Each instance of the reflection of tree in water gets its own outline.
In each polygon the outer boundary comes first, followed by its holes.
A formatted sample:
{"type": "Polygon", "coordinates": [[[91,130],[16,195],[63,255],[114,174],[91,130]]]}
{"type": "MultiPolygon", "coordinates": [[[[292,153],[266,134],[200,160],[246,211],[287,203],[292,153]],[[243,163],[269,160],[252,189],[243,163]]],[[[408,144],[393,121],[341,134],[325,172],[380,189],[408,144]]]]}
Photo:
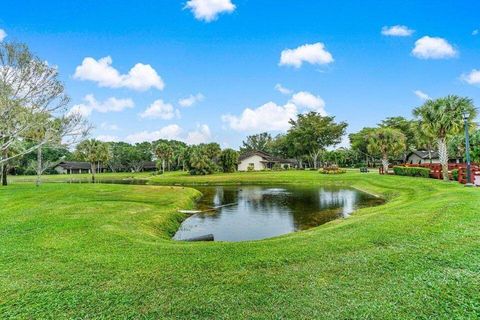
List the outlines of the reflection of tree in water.
{"type": "Polygon", "coordinates": [[[197,188],[203,195],[199,202],[197,206],[199,210],[203,210],[222,205],[224,204],[235,203],[238,201],[238,190],[235,188],[231,188],[220,186],[216,187],[199,187],[197,188]]]}
{"type": "Polygon", "coordinates": [[[210,187],[198,188],[204,195],[199,205],[204,209],[226,204],[239,203],[235,206],[222,208],[218,211],[199,214],[201,220],[207,219],[218,220],[221,214],[244,214],[246,220],[248,215],[281,216],[293,220],[294,230],[305,230],[325,223],[340,217],[346,217],[355,210],[361,207],[377,205],[384,201],[353,189],[345,189],[334,187],[323,188],[311,187],[300,187],[270,188],[263,186],[220,186],[218,187],[210,187]]]}

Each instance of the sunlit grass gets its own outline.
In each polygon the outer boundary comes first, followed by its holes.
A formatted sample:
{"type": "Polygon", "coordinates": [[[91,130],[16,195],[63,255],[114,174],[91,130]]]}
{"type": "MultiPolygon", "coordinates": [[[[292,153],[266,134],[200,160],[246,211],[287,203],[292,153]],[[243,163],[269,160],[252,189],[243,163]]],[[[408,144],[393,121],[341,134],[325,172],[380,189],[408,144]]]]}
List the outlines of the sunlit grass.
{"type": "Polygon", "coordinates": [[[189,207],[198,194],[194,189],[177,187],[45,183],[37,189],[30,183],[15,183],[0,190],[0,318],[138,318],[159,319],[172,318],[191,319],[204,318],[309,319],[374,318],[378,319],[433,318],[437,319],[476,318],[480,313],[480,213],[480,190],[434,180],[352,172],[337,176],[322,175],[313,171],[240,173],[195,177],[182,173],[169,173],[163,176],[148,176],[151,183],[172,184],[217,183],[265,183],[340,184],[352,186],[383,196],[389,200],[386,205],[362,209],[346,220],[337,220],[313,229],[263,241],[232,243],[179,243],[168,239],[184,217],[176,209],[189,207]]]}

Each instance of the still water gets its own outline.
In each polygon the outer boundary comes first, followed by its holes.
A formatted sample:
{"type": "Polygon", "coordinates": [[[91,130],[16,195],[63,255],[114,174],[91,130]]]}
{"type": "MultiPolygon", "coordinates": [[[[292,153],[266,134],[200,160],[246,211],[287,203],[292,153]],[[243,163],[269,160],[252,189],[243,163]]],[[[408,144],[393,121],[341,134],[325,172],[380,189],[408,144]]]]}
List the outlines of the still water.
{"type": "Polygon", "coordinates": [[[216,210],[194,214],[183,222],[173,239],[178,240],[187,239],[213,233],[215,241],[239,241],[263,239],[311,228],[341,217],[346,217],[358,208],[377,205],[383,203],[383,200],[355,189],[332,187],[305,187],[285,186],[279,187],[257,186],[216,186],[212,187],[196,187],[204,194],[197,206],[197,210],[207,210],[215,207],[227,205],[216,210]]]}

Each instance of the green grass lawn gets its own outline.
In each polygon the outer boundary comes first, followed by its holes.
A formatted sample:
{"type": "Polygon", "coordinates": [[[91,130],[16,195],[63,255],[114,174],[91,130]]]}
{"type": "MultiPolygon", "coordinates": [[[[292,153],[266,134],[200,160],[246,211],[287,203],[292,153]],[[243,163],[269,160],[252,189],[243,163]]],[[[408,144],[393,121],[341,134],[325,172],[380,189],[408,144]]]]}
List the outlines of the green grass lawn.
{"type": "Polygon", "coordinates": [[[348,219],[334,221],[313,229],[263,241],[232,243],[182,243],[168,240],[183,217],[176,209],[190,207],[198,194],[194,189],[184,187],[46,183],[37,189],[30,183],[18,183],[18,177],[12,185],[0,189],[0,318],[55,319],[69,318],[212,319],[368,319],[474,319],[480,317],[480,190],[429,179],[388,176],[351,172],[338,176],[328,176],[312,171],[219,174],[205,177],[194,177],[178,173],[147,177],[156,184],[235,183],[265,183],[344,184],[384,196],[389,201],[384,205],[360,210],[348,219]]]}

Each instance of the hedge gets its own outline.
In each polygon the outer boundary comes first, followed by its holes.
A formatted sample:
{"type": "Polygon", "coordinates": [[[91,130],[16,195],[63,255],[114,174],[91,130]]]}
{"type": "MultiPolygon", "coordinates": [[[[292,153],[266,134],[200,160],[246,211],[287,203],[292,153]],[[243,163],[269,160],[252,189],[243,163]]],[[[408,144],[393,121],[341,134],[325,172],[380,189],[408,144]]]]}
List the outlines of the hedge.
{"type": "Polygon", "coordinates": [[[323,174],[342,174],[347,172],[345,171],[347,170],[336,167],[326,167],[319,170],[319,172],[323,174]]]}
{"type": "Polygon", "coordinates": [[[452,173],[452,180],[458,181],[458,169],[453,169],[451,173],[452,173]]]}
{"type": "Polygon", "coordinates": [[[420,177],[429,178],[430,174],[430,169],[426,168],[416,167],[410,167],[396,166],[392,168],[395,174],[396,175],[405,176],[420,177]]]}

